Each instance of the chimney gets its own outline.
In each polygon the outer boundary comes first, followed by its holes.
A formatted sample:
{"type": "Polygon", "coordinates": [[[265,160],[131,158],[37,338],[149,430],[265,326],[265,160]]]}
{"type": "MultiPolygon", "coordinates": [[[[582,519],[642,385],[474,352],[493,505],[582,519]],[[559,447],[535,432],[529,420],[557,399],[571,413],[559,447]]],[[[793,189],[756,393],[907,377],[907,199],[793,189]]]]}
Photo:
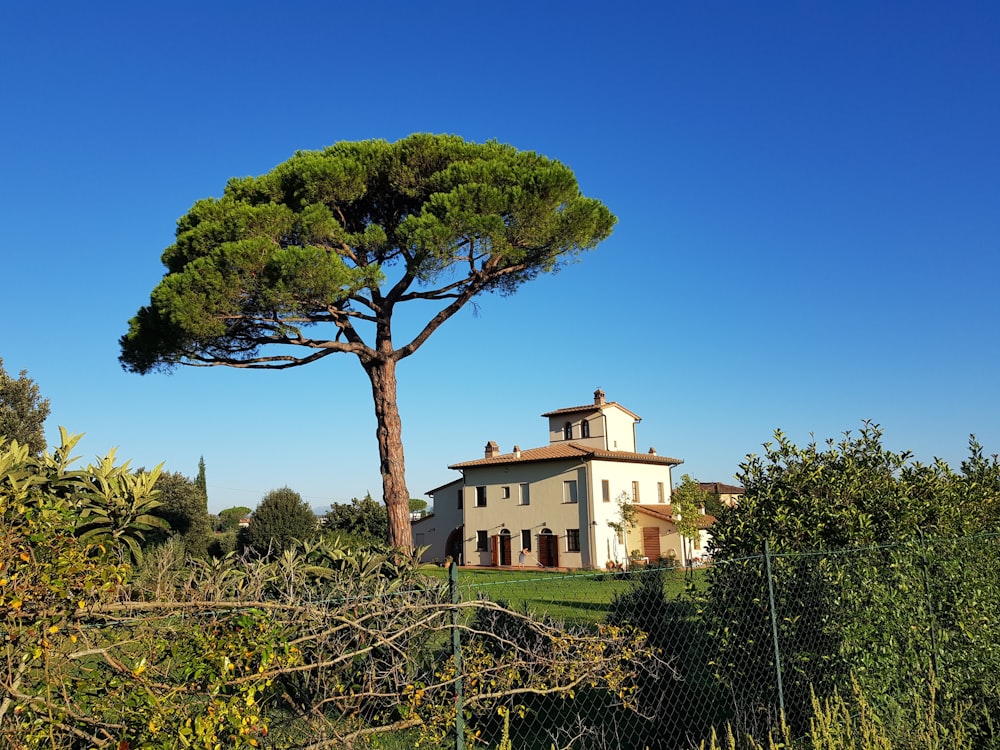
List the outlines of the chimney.
{"type": "Polygon", "coordinates": [[[651,455],[657,455],[656,450],[654,447],[650,447],[649,451],[647,452],[651,455]]]}
{"type": "Polygon", "coordinates": [[[601,406],[605,404],[605,393],[602,389],[598,388],[594,393],[594,404],[597,406],[601,406]]]}
{"type": "Polygon", "coordinates": [[[486,444],[485,449],[485,458],[491,458],[495,457],[499,455],[499,447],[496,442],[491,440],[486,444]]]}
{"type": "Polygon", "coordinates": [[[515,458],[520,458],[521,456],[521,450],[519,445],[515,445],[514,448],[513,453],[515,458]]]}

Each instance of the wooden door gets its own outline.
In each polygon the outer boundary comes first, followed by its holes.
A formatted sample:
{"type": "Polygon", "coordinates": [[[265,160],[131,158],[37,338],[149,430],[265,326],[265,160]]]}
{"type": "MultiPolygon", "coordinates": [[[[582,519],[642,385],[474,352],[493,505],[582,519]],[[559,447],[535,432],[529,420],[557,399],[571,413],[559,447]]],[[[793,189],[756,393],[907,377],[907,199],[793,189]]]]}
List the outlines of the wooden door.
{"type": "Polygon", "coordinates": [[[499,553],[499,564],[502,566],[510,566],[512,563],[512,553],[511,536],[509,533],[503,534],[503,533],[499,535],[500,548],[499,553]]]}
{"type": "Polygon", "coordinates": [[[658,527],[642,527],[642,538],[643,554],[651,564],[658,561],[661,555],[660,542],[660,532],[658,527]]]}
{"type": "Polygon", "coordinates": [[[558,537],[553,534],[541,534],[537,536],[538,542],[538,560],[540,565],[544,567],[558,567],[558,537]]]}

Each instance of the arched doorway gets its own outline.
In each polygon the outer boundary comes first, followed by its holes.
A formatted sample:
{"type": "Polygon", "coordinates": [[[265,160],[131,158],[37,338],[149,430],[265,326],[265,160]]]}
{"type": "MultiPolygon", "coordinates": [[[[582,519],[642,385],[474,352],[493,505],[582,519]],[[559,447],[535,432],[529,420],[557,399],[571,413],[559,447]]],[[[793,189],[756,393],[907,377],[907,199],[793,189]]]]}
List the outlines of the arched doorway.
{"type": "Polygon", "coordinates": [[[493,556],[493,564],[500,566],[508,566],[512,565],[512,554],[511,533],[509,529],[504,528],[500,532],[494,539],[493,556]]]}
{"type": "Polygon", "coordinates": [[[558,567],[558,538],[549,528],[543,528],[537,536],[538,546],[538,553],[537,558],[540,565],[544,567],[558,567]]]}
{"type": "Polygon", "coordinates": [[[445,555],[451,557],[456,563],[460,565],[464,564],[463,555],[463,546],[464,526],[460,526],[453,530],[448,536],[445,547],[445,555]]]}

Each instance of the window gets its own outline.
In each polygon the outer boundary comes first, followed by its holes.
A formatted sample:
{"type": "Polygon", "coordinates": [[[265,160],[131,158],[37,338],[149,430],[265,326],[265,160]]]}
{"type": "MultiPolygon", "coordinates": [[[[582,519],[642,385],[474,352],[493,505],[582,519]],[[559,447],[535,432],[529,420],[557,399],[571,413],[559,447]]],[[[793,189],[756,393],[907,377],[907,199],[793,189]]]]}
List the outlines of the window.
{"type": "Polygon", "coordinates": [[[633,503],[640,503],[639,481],[632,481],[632,499],[633,503]]]}
{"type": "Polygon", "coordinates": [[[457,509],[463,509],[463,489],[457,489],[457,509]]]}
{"type": "Polygon", "coordinates": [[[519,485],[519,505],[530,505],[530,500],[529,483],[523,483],[519,485]]]}
{"type": "Polygon", "coordinates": [[[477,530],[476,545],[476,551],[488,551],[488,534],[487,530],[477,530]]]}
{"type": "Polygon", "coordinates": [[[581,423],[581,438],[590,438],[590,429],[588,420],[584,419],[581,423]]]}
{"type": "Polygon", "coordinates": [[[611,499],[610,496],[610,489],[609,480],[602,480],[601,484],[602,494],[602,502],[609,503],[611,499]]]}
{"type": "Polygon", "coordinates": [[[573,440],[573,431],[571,422],[567,421],[564,425],[563,430],[564,440],[573,440]]]}
{"type": "Polygon", "coordinates": [[[579,529],[567,529],[567,551],[572,552],[580,552],[580,533],[579,529]]]}
{"type": "Polygon", "coordinates": [[[510,486],[501,486],[501,499],[509,499],[511,495],[510,494],[510,486]]]}
{"type": "Polygon", "coordinates": [[[578,503],[577,486],[577,480],[568,480],[564,482],[564,503],[578,503]]]}
{"type": "Polygon", "coordinates": [[[658,502],[660,503],[665,503],[665,488],[663,482],[657,482],[658,502]]]}
{"type": "Polygon", "coordinates": [[[531,529],[522,529],[521,532],[521,549],[531,551],[531,529]]]}
{"type": "Polygon", "coordinates": [[[701,537],[700,533],[693,539],[694,545],[694,549],[699,550],[701,549],[701,537]]]}
{"type": "Polygon", "coordinates": [[[476,501],[475,503],[476,507],[486,507],[487,503],[486,492],[486,486],[476,486],[476,501]]]}

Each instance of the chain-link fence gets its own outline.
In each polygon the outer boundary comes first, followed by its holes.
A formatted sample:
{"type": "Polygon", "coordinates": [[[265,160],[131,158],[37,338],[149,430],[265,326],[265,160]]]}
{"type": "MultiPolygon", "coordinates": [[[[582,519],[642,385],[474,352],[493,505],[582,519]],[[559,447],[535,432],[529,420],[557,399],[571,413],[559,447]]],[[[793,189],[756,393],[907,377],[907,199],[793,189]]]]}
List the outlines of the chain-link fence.
{"type": "MultiPolygon", "coordinates": [[[[140,575],[129,589],[108,584],[121,598],[89,605],[7,606],[0,621],[6,650],[0,663],[0,745],[18,748],[116,746],[174,748],[182,735],[191,746],[320,750],[344,747],[528,750],[693,750],[720,728],[762,739],[785,718],[788,737],[807,735],[817,704],[838,694],[898,724],[952,717],[945,709],[958,706],[967,744],[901,744],[892,747],[1000,748],[991,717],[1000,716],[1000,536],[918,540],[889,546],[800,554],[764,553],[696,568],[638,567],[628,571],[559,572],[535,568],[424,568],[368,553],[318,564],[318,550],[289,553],[274,561],[215,561],[191,567],[146,565],[156,584],[140,575]],[[922,700],[931,708],[918,716],[910,707],[922,700]]],[[[40,576],[38,591],[53,588],[40,576]]]]}
{"type": "Polygon", "coordinates": [[[557,573],[460,569],[457,592],[463,600],[485,597],[537,618],[550,619],[571,630],[632,626],[647,634],[649,644],[659,656],[636,664],[629,690],[614,695],[605,687],[582,687],[571,695],[517,694],[509,703],[523,707],[523,717],[505,726],[498,716],[466,712],[476,740],[493,747],[509,737],[516,748],[547,750],[551,748],[665,750],[698,747],[716,727],[762,738],[785,717],[792,736],[807,734],[816,699],[857,694],[871,705],[890,711],[906,705],[932,685],[937,701],[974,706],[968,720],[984,747],[996,737],[988,717],[1000,714],[1000,537],[987,535],[970,538],[941,540],[921,539],[889,546],[799,554],[764,552],[758,556],[716,562],[705,568],[639,568],[623,573],[557,573]]]}

